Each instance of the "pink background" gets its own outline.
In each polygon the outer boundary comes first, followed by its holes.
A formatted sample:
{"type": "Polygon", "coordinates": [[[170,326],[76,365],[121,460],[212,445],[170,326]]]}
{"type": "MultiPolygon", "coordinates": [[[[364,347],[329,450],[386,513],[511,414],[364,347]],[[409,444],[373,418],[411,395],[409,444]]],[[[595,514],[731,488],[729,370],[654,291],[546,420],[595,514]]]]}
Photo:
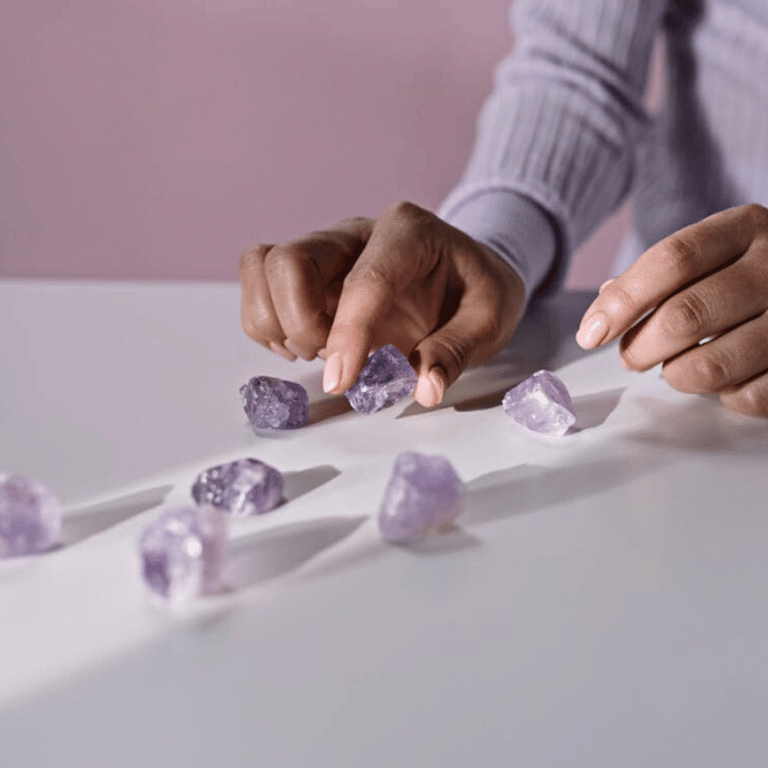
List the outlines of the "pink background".
{"type": "MultiPolygon", "coordinates": [[[[459,178],[471,146],[476,114],[490,86],[493,66],[511,47],[506,0],[408,0],[408,4],[387,0],[159,0],[0,0],[0,277],[235,279],[238,254],[249,244],[284,240],[350,215],[376,216],[387,202],[405,198],[434,209],[459,178]]],[[[626,221],[626,210],[578,253],[568,282],[574,286],[595,285],[603,278],[626,221]]]]}

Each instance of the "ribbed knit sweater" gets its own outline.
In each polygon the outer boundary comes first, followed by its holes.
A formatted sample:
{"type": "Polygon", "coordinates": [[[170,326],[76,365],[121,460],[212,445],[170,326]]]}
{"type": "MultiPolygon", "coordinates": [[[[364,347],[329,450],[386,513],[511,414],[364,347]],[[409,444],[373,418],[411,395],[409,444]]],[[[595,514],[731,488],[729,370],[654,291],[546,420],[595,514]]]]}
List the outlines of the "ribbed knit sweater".
{"type": "Polygon", "coordinates": [[[521,274],[530,293],[543,284],[556,286],[563,278],[572,252],[632,193],[635,200],[635,222],[614,271],[622,271],[645,249],[672,232],[719,210],[750,202],[768,203],[768,2],[764,0],[515,0],[509,17],[516,37],[513,53],[497,67],[493,90],[479,117],[476,143],[464,177],[438,211],[445,220],[493,248],[521,274]],[[643,100],[654,42],[661,34],[665,52],[665,89],[660,113],[649,114],[643,100]]]}

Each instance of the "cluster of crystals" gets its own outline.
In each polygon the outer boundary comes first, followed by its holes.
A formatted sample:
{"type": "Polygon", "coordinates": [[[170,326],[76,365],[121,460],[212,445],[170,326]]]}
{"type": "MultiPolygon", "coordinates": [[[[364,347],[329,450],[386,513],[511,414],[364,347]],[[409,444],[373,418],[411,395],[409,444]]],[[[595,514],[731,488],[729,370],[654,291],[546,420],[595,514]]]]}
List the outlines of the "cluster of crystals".
{"type": "Polygon", "coordinates": [[[266,376],[259,376],[251,379],[240,388],[243,406],[249,421],[254,428],[263,429],[290,429],[303,427],[307,424],[309,416],[309,403],[307,391],[298,383],[266,376]]]}
{"type": "Polygon", "coordinates": [[[236,516],[258,515],[270,511],[281,503],[284,484],[283,476],[277,469],[254,458],[246,458],[209,468],[201,473],[192,485],[191,494],[196,503],[200,505],[209,505],[236,516]]]}
{"type": "Polygon", "coordinates": [[[394,345],[386,345],[375,352],[369,357],[356,383],[346,392],[346,396],[353,408],[358,412],[369,414],[390,406],[413,393],[417,382],[417,375],[405,356],[394,345]]]}
{"type": "Polygon", "coordinates": [[[50,490],[38,482],[22,475],[0,475],[0,557],[11,557],[39,553],[50,549],[58,543],[61,534],[63,511],[60,503],[50,490]]]}
{"type": "Polygon", "coordinates": [[[414,452],[407,452],[399,455],[395,462],[392,474],[386,487],[378,515],[379,528],[384,539],[394,543],[404,543],[451,524],[461,512],[463,505],[464,485],[450,462],[442,456],[429,456],[414,452]]]}
{"type": "Polygon", "coordinates": [[[139,543],[144,581],[153,592],[173,604],[180,605],[197,596],[216,593],[222,588],[222,575],[225,558],[227,530],[227,518],[223,513],[211,507],[199,507],[189,506],[166,511],[142,532],[139,543]]]}
{"type": "Polygon", "coordinates": [[[554,437],[562,437],[574,423],[576,419],[570,394],[562,381],[548,371],[542,370],[508,391],[503,400],[503,410],[510,419],[535,432],[554,437]]]}

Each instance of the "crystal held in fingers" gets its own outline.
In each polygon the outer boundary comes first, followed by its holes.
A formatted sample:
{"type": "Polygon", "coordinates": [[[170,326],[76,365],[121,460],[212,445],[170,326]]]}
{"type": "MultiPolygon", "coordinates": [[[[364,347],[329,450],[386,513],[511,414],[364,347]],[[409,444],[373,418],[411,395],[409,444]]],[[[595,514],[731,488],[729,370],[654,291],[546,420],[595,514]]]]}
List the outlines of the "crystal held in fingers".
{"type": "Polygon", "coordinates": [[[246,458],[209,468],[198,476],[191,489],[192,497],[198,505],[209,505],[236,516],[258,515],[270,511],[281,503],[284,483],[282,474],[272,466],[253,458],[246,458]]]}
{"type": "Polygon", "coordinates": [[[63,511],[60,503],[54,494],[40,483],[23,475],[0,475],[0,557],[11,557],[39,553],[50,549],[58,543],[61,534],[63,511]]]}
{"type": "Polygon", "coordinates": [[[345,394],[353,408],[358,412],[369,414],[390,406],[413,393],[417,382],[417,375],[405,356],[394,345],[386,345],[372,354],[368,359],[357,381],[345,394]]]}
{"type": "Polygon", "coordinates": [[[196,507],[190,506],[166,511],[143,531],[139,540],[143,579],[148,589],[173,605],[181,605],[198,596],[214,594],[222,589],[222,574],[225,558],[227,530],[227,517],[221,512],[211,507],[196,507]]]}
{"type": "Polygon", "coordinates": [[[240,388],[243,407],[249,421],[255,429],[291,429],[303,427],[307,424],[309,416],[309,404],[308,395],[304,387],[297,383],[266,376],[259,376],[251,379],[240,388]]]}
{"type": "Polygon", "coordinates": [[[506,393],[502,404],[504,412],[510,419],[532,431],[552,437],[562,437],[576,421],[572,400],[566,387],[560,379],[547,371],[541,370],[506,393]]]}
{"type": "Polygon", "coordinates": [[[392,474],[385,490],[378,516],[379,526],[383,539],[395,543],[404,543],[450,525],[463,509],[464,485],[450,462],[442,456],[429,456],[413,452],[399,454],[395,462],[392,474]]]}

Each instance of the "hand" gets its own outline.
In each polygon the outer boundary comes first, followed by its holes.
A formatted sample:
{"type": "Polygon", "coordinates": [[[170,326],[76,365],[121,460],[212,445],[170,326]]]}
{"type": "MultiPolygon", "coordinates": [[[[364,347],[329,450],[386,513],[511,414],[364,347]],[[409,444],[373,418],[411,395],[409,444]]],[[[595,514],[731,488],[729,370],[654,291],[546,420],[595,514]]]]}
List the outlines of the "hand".
{"type": "Polygon", "coordinates": [[[478,363],[500,349],[512,336],[524,309],[526,291],[518,275],[494,251],[412,203],[399,203],[387,208],[379,219],[346,219],[330,230],[314,232],[298,240],[279,245],[262,245],[246,251],[240,259],[241,321],[247,335],[264,346],[291,359],[325,356],[324,390],[336,393],[347,391],[356,380],[370,351],[392,343],[408,356],[419,377],[414,398],[428,408],[441,402],[446,389],[466,367],[478,363]]]}
{"type": "Polygon", "coordinates": [[[649,248],[627,272],[605,284],[584,316],[576,338],[585,349],[602,346],[624,333],[620,346],[622,359],[628,369],[643,371],[663,362],[663,377],[677,390],[690,393],[717,393],[725,407],[744,414],[768,416],[768,210],[756,204],[725,210],[679,231],[649,248]]]}

